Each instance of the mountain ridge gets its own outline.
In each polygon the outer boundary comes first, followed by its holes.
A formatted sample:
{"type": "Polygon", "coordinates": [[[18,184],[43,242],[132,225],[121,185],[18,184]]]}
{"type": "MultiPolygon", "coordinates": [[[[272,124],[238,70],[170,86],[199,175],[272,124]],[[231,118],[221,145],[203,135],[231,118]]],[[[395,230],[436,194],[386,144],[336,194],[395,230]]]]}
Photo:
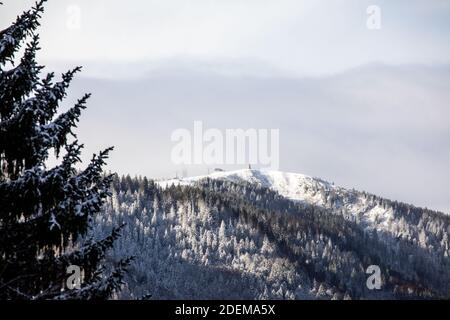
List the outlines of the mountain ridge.
{"type": "Polygon", "coordinates": [[[382,205],[370,203],[366,198],[366,194],[393,203],[398,203],[429,211],[438,214],[446,215],[446,213],[417,206],[399,201],[392,200],[363,191],[341,187],[320,178],[314,177],[299,173],[287,172],[270,170],[250,169],[242,169],[240,170],[215,172],[205,175],[183,178],[178,178],[155,181],[163,188],[172,185],[193,185],[198,182],[205,179],[212,179],[225,180],[240,183],[244,182],[253,183],[276,192],[287,199],[306,203],[323,207],[329,209],[342,209],[353,215],[363,214],[363,219],[368,228],[373,227],[376,221],[379,230],[385,230],[393,220],[393,210],[382,206],[382,205]],[[332,193],[332,197],[337,197],[332,206],[320,191],[332,193]]]}

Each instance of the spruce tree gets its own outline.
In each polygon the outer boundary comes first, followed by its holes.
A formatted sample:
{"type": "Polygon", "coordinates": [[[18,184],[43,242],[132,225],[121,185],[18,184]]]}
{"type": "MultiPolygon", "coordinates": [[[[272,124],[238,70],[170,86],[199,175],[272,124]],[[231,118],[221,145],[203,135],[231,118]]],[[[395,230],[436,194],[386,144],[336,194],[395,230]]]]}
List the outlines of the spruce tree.
{"type": "Polygon", "coordinates": [[[109,237],[102,239],[85,239],[92,219],[102,208],[104,201],[110,194],[109,189],[113,177],[103,174],[102,168],[111,148],[94,155],[90,163],[82,170],[76,168],[83,145],[79,144],[73,131],[89,96],[85,95],[69,110],[58,115],[57,112],[73,77],[81,68],[76,68],[63,74],[61,80],[56,81],[53,72],[41,77],[43,67],[36,63],[39,38],[36,32],[45,0],[36,3],[34,7],[19,16],[12,25],[0,32],[0,299],[108,299],[119,289],[130,258],[125,258],[109,269],[104,263],[107,250],[113,246],[114,241],[119,235],[120,228],[114,229],[109,237]],[[73,264],[81,269],[81,285],[73,289],[67,289],[68,269],[73,264]],[[46,163],[50,152],[55,152],[60,163],[52,168],[47,168],[46,163]],[[16,56],[23,43],[28,41],[20,61],[16,56]]]}

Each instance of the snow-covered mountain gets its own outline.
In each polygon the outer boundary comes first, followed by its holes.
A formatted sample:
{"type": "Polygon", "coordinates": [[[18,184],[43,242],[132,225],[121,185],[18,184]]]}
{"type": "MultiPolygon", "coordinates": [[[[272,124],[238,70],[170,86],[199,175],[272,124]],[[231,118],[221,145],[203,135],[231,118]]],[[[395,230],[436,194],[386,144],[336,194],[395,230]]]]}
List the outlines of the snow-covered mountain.
{"type": "Polygon", "coordinates": [[[123,297],[138,297],[148,293],[158,299],[266,299],[421,298],[450,297],[450,217],[445,214],[386,199],[364,192],[342,188],[320,179],[300,174],[258,170],[219,171],[203,176],[155,181],[145,178],[123,177],[114,181],[112,198],[105,206],[104,214],[98,217],[93,233],[97,235],[106,234],[114,226],[126,223],[111,260],[129,254],[136,256],[123,297]],[[380,267],[383,286],[378,290],[370,290],[366,284],[366,268],[371,265],[380,267]]]}
{"type": "Polygon", "coordinates": [[[167,187],[171,185],[194,185],[202,180],[209,179],[224,180],[239,183],[246,183],[255,184],[263,188],[267,188],[276,192],[287,199],[330,209],[341,211],[344,215],[349,216],[358,217],[367,228],[374,228],[381,231],[387,231],[392,228],[392,224],[395,223],[394,212],[392,207],[380,204],[381,201],[372,201],[367,197],[365,193],[340,187],[319,178],[314,178],[303,174],[266,170],[244,169],[243,170],[214,172],[208,175],[184,178],[180,178],[158,181],[156,182],[162,187],[167,187]]]}

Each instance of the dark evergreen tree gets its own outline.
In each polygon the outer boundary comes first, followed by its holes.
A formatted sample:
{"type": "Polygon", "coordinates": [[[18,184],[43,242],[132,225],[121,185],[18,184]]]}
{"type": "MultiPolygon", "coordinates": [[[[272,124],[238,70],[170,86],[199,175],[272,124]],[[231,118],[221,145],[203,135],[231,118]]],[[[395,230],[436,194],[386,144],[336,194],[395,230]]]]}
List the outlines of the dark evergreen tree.
{"type": "Polygon", "coordinates": [[[75,73],[79,71],[78,67],[62,75],[62,81],[54,82],[53,72],[41,78],[42,67],[35,62],[39,39],[36,33],[45,0],[36,3],[33,8],[19,16],[11,26],[0,32],[0,299],[76,299],[109,298],[121,287],[123,275],[131,259],[122,259],[115,267],[106,268],[103,262],[107,251],[119,235],[119,228],[113,230],[112,234],[101,240],[90,240],[80,241],[87,233],[92,217],[101,210],[104,200],[110,195],[109,188],[112,178],[101,171],[110,148],[93,157],[89,165],[82,171],[74,169],[79,160],[82,145],[78,144],[73,130],[90,94],[85,95],[68,111],[57,116],[58,108],[75,73]],[[66,287],[69,265],[78,265],[81,270],[81,287],[70,290],[66,287]],[[58,166],[48,169],[45,163],[52,150],[62,162],[58,166]],[[27,37],[31,38],[18,64],[15,55],[27,37]]]}

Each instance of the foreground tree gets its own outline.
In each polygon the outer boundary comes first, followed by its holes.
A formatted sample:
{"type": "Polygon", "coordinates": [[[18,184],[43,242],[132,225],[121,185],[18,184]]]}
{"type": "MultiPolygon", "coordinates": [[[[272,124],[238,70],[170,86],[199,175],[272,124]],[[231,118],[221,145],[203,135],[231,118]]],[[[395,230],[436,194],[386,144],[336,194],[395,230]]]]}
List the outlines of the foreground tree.
{"type": "Polygon", "coordinates": [[[75,169],[82,148],[72,130],[75,126],[90,94],[85,95],[68,111],[57,116],[58,108],[75,73],[79,71],[78,67],[62,75],[62,81],[54,82],[53,72],[41,78],[40,73],[43,67],[38,65],[35,58],[39,39],[35,33],[45,0],[36,3],[33,8],[19,16],[11,26],[0,32],[0,299],[103,299],[111,297],[121,286],[123,276],[131,259],[126,258],[107,270],[103,263],[106,253],[119,235],[119,228],[113,230],[112,234],[104,239],[79,241],[87,234],[92,217],[101,210],[104,200],[110,195],[109,188],[112,177],[103,175],[102,168],[110,148],[93,157],[89,165],[81,171],[75,169]],[[61,164],[48,170],[45,163],[51,151],[55,152],[61,164]],[[75,288],[70,285],[68,269],[81,271],[80,283],[74,282],[75,288]],[[22,57],[16,66],[15,55],[26,38],[31,38],[25,49],[22,57]],[[65,154],[60,156],[60,150],[65,154]]]}

